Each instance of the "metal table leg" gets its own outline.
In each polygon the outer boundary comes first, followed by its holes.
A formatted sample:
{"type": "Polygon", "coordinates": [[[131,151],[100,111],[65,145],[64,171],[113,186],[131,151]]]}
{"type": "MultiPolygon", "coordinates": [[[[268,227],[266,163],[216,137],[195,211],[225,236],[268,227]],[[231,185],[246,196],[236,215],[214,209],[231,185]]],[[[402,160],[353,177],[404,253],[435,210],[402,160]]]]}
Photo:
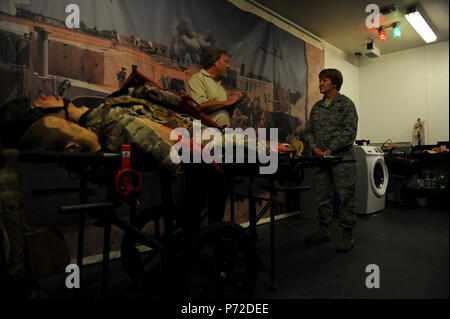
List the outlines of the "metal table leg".
{"type": "Polygon", "coordinates": [[[256,213],[255,200],[253,197],[252,189],[253,179],[254,178],[250,177],[249,184],[249,228],[251,237],[254,241],[256,244],[257,240],[257,235],[256,222],[257,224],[256,217],[256,213]]]}
{"type": "Polygon", "coordinates": [[[277,288],[276,282],[275,265],[275,216],[277,212],[277,192],[272,179],[270,179],[270,186],[271,190],[270,193],[271,204],[270,215],[270,288],[274,292],[277,288]]]}
{"type": "Polygon", "coordinates": [[[108,290],[108,279],[109,267],[110,249],[111,227],[111,222],[110,215],[109,217],[107,212],[106,215],[104,229],[104,234],[103,251],[102,274],[102,294],[103,296],[107,296],[108,290]]]}
{"type": "MultiPolygon", "coordinates": [[[[82,295],[83,285],[83,278],[82,274],[83,272],[82,267],[83,269],[84,245],[85,223],[86,216],[84,211],[79,214],[78,236],[77,257],[77,263],[79,270],[79,277],[80,287],[78,290],[79,295],[82,295]]],[[[80,178],[80,203],[82,204],[86,203],[87,199],[87,178],[83,174],[80,178]]]]}

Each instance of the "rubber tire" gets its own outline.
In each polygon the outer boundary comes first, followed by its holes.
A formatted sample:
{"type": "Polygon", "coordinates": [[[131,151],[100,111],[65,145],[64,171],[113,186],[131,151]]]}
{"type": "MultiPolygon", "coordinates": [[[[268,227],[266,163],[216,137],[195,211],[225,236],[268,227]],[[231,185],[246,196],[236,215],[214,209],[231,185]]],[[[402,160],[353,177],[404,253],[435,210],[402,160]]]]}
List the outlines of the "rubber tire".
{"type": "Polygon", "coordinates": [[[209,300],[244,299],[249,298],[255,285],[258,271],[258,259],[255,244],[245,229],[237,224],[229,222],[222,222],[212,224],[201,230],[198,236],[194,237],[186,252],[184,259],[182,277],[181,281],[183,285],[181,291],[187,297],[194,299],[209,300]],[[193,285],[198,285],[202,279],[206,281],[204,286],[199,289],[195,289],[193,285]],[[221,260],[216,260],[217,256],[221,260]],[[235,257],[239,257],[238,261],[235,257]]]}

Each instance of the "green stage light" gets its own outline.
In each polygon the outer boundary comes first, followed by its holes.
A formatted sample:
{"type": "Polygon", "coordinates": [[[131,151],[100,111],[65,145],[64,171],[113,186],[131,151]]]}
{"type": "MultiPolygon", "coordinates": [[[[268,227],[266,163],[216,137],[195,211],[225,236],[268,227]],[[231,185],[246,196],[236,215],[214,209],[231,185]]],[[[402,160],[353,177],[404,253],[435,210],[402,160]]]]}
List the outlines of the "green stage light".
{"type": "Polygon", "coordinates": [[[400,38],[401,36],[401,31],[400,27],[398,23],[396,23],[395,25],[394,23],[393,30],[393,37],[396,38],[400,38]]]}

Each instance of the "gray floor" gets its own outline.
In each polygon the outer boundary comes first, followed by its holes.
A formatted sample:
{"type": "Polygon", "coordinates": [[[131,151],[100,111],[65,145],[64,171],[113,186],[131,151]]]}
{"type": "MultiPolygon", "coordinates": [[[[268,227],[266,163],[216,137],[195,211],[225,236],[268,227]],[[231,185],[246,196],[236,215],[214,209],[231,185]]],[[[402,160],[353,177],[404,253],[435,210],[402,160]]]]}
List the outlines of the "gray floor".
{"type": "Polygon", "coordinates": [[[306,220],[298,218],[277,223],[277,260],[278,288],[275,294],[264,289],[265,278],[261,278],[254,295],[263,298],[400,298],[410,299],[419,298],[449,298],[449,213],[421,209],[404,211],[395,209],[385,209],[381,214],[359,218],[358,227],[355,233],[355,248],[344,255],[335,251],[335,246],[342,233],[336,224],[331,228],[332,242],[313,247],[304,244],[304,238],[317,227],[316,222],[310,219],[306,220]],[[367,289],[366,284],[366,265],[377,264],[380,272],[380,288],[367,289]]]}
{"type": "MultiPolygon", "coordinates": [[[[359,217],[355,236],[355,246],[352,251],[343,254],[335,252],[335,246],[340,237],[340,230],[335,222],[331,228],[332,241],[318,246],[309,246],[304,243],[305,237],[317,228],[317,224],[312,216],[296,216],[276,222],[276,275],[277,291],[269,291],[269,275],[259,269],[257,282],[252,298],[275,299],[345,299],[349,298],[392,299],[449,299],[449,213],[444,211],[433,209],[410,209],[405,211],[393,208],[387,208],[382,212],[375,215],[359,217]],[[366,288],[366,265],[377,264],[380,272],[380,288],[366,288]]],[[[60,273],[42,279],[41,283],[48,298],[68,299],[79,297],[78,291],[67,289],[64,285],[66,274],[60,273]]],[[[101,266],[93,265],[85,268],[82,282],[84,298],[100,298],[101,266]]],[[[140,298],[159,299],[165,284],[156,273],[149,286],[138,288],[134,287],[125,294],[124,298],[140,298]]],[[[257,227],[259,240],[257,244],[261,269],[267,269],[269,264],[269,228],[266,224],[257,227]]],[[[118,259],[110,264],[110,292],[116,292],[130,282],[118,259]]]]}

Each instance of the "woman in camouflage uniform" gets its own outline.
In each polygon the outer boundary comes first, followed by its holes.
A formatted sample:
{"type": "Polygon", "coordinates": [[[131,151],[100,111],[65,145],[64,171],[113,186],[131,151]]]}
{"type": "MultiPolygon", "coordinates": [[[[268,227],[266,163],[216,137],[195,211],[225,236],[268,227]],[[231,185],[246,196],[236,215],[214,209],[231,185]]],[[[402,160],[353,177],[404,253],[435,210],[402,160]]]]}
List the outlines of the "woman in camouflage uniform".
{"type": "MultiPolygon", "coordinates": [[[[347,97],[339,93],[343,80],[342,73],[335,69],[326,69],[321,71],[319,75],[320,86],[320,92],[325,96],[312,107],[309,119],[306,126],[305,137],[313,154],[319,156],[325,156],[332,155],[341,157],[345,160],[355,160],[353,145],[357,131],[358,117],[354,103],[347,97]]],[[[354,246],[353,231],[356,221],[355,201],[356,167],[356,162],[344,162],[324,167],[316,167],[315,172],[317,177],[316,194],[316,203],[318,210],[318,219],[320,223],[320,229],[305,241],[309,244],[316,244],[330,240],[328,225],[332,222],[333,190],[337,192],[341,203],[339,212],[340,218],[339,224],[343,229],[343,237],[336,247],[337,251],[348,251],[354,246]]]]}

